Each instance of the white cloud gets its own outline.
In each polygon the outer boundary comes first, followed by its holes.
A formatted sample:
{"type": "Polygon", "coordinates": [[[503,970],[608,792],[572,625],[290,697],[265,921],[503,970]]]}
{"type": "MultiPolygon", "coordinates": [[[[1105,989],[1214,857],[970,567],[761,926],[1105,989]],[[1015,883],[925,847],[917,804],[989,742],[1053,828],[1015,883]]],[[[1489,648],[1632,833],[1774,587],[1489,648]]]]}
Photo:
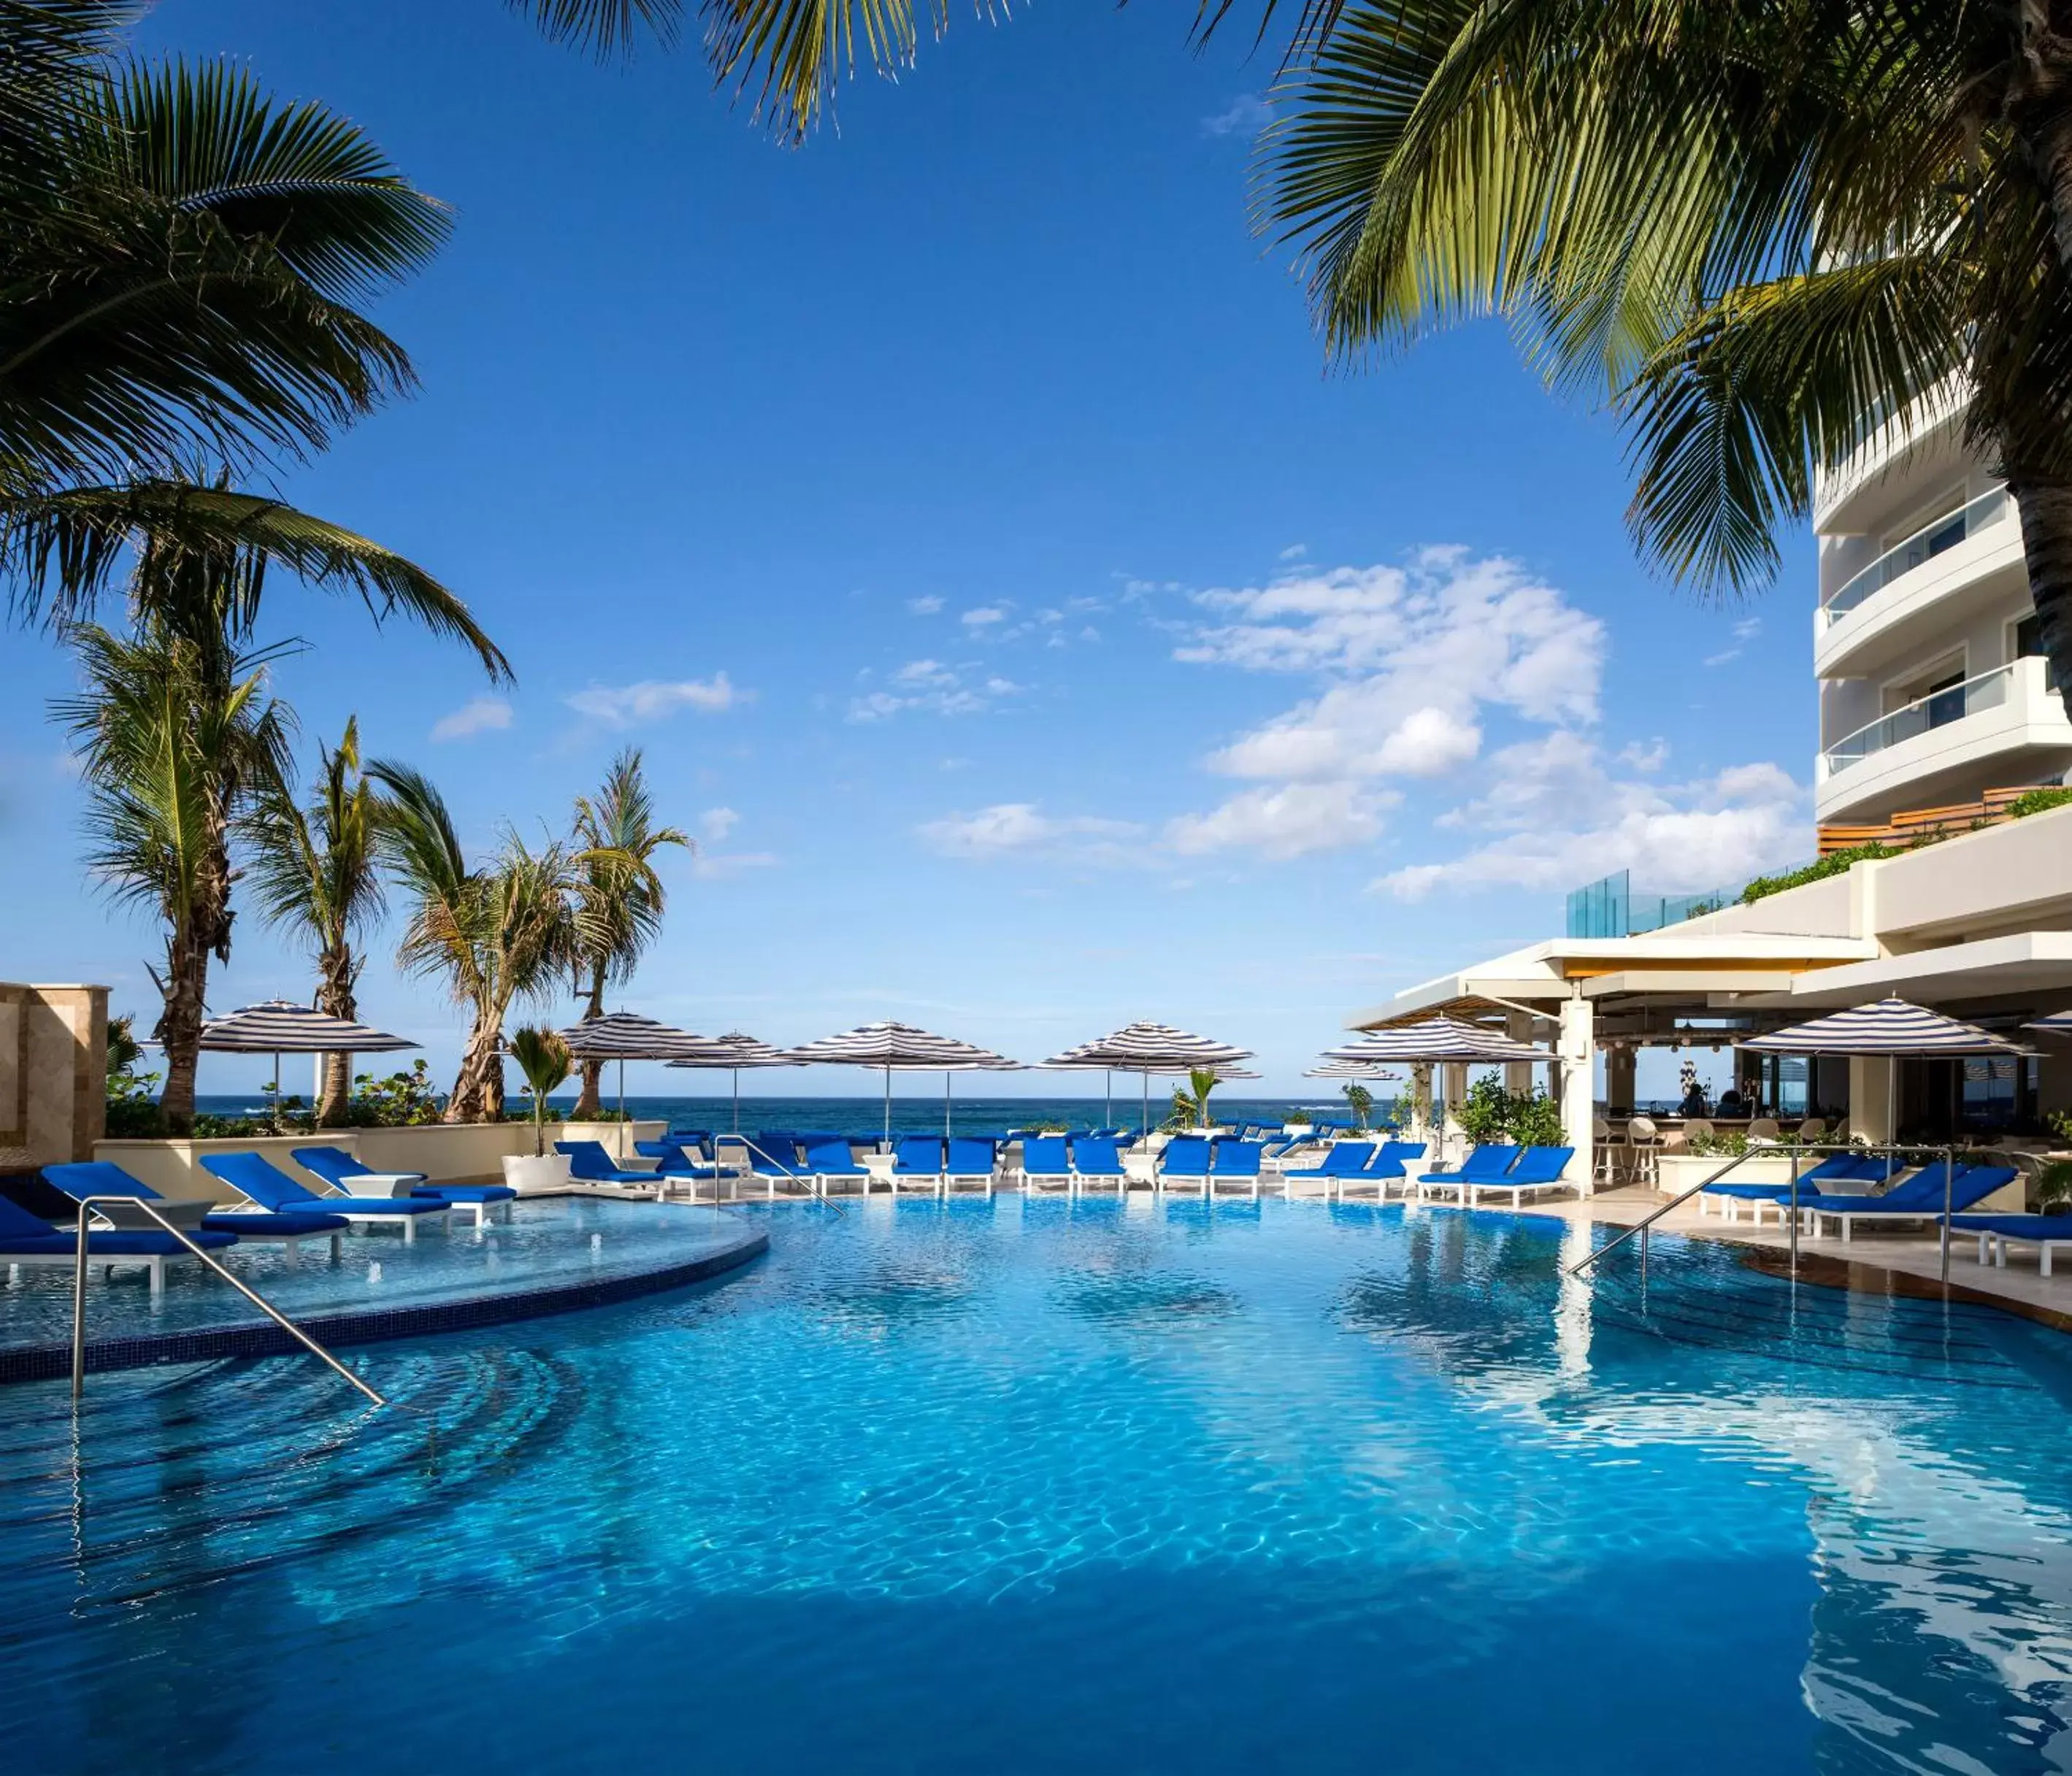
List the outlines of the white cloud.
{"type": "Polygon", "coordinates": [[[1737,765],[1692,783],[1665,785],[1610,772],[1595,743],[1568,730],[1558,730],[1539,739],[1504,748],[1488,760],[1489,791],[1441,818],[1441,826],[1494,834],[1490,841],[1450,861],[1410,864],[1379,879],[1372,886],[1406,899],[1420,899],[1437,887],[1566,888],[1623,868],[1646,890],[1674,892],[1735,887],[1750,875],[1800,859],[1812,848],[1806,791],[1778,766],[1765,762],[1737,765]]]}
{"type": "Polygon", "coordinates": [[[1022,689],[1013,681],[996,673],[973,682],[966,678],[971,665],[957,666],[931,657],[910,661],[891,673],[892,689],[872,692],[851,699],[848,719],[858,723],[886,720],[908,709],[951,716],[976,713],[1022,689]]]}
{"type": "Polygon", "coordinates": [[[434,742],[467,738],[487,731],[508,730],[513,723],[513,709],[508,700],[490,696],[478,697],[439,719],[431,729],[430,737],[434,742]]]}
{"type": "Polygon", "coordinates": [[[1306,544],[1297,543],[1285,547],[1279,552],[1278,559],[1284,562],[1293,562],[1302,559],[1308,553],[1306,544]]]}
{"type": "Polygon", "coordinates": [[[981,860],[1016,855],[1054,853],[1087,861],[1117,861],[1125,841],[1140,835],[1142,828],[1132,823],[1089,816],[1051,816],[1031,803],[1002,803],[981,808],[969,815],[956,814],[923,824],[916,829],[930,847],[948,856],[981,860]]]}
{"type": "Polygon", "coordinates": [[[740,820],[739,815],[730,808],[722,806],[706,810],[699,816],[699,828],[703,842],[708,845],[722,845],[740,820]]]}
{"type": "Polygon", "coordinates": [[[966,627],[976,629],[999,624],[1005,620],[1007,613],[1005,608],[997,606],[984,606],[968,609],[963,613],[960,620],[966,627]]]}
{"type": "Polygon", "coordinates": [[[1174,850],[1185,856],[1242,847],[1278,860],[1371,842],[1382,830],[1382,811],[1400,800],[1393,791],[1375,792],[1350,783],[1291,783],[1244,791],[1207,813],[1182,816],[1168,823],[1166,841],[1174,850]]]}
{"type": "Polygon", "coordinates": [[[939,596],[930,595],[911,598],[906,601],[906,608],[912,614],[918,615],[932,615],[939,613],[944,609],[944,599],[939,596]]]}
{"type": "Polygon", "coordinates": [[[738,689],[722,670],[709,680],[643,681],[615,688],[594,683],[564,699],[568,708],[606,726],[619,728],[667,717],[685,708],[703,713],[721,713],[753,695],[738,689]]]}
{"type": "Polygon", "coordinates": [[[1762,623],[1761,617],[1753,616],[1735,622],[1730,629],[1736,645],[1704,658],[1703,664],[1706,668],[1714,668],[1730,662],[1741,656],[1747,642],[1755,638],[1762,631],[1762,623]]]}
{"type": "Polygon", "coordinates": [[[1249,93],[1239,96],[1224,110],[1201,119],[1201,130],[1205,137],[1222,138],[1236,134],[1252,136],[1272,120],[1272,106],[1261,96],[1249,93]]]}

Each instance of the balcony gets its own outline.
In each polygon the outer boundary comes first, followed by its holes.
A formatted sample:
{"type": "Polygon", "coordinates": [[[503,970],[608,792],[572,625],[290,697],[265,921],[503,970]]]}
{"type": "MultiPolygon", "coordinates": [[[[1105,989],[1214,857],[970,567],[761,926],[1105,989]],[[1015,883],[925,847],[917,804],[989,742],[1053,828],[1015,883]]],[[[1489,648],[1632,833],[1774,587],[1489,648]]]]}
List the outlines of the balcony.
{"type": "Polygon", "coordinates": [[[1980,615],[1988,605],[2018,598],[2027,585],[2022,538],[2013,504],[2004,490],[1996,489],[1920,528],[1850,578],[1825,601],[1815,615],[1815,664],[1816,675],[1825,679],[1871,676],[1906,658],[1928,652],[1945,633],[1980,615]]]}
{"type": "Polygon", "coordinates": [[[1970,395],[1967,382],[1954,378],[1922,397],[1903,417],[1894,419],[1877,408],[1864,416],[1862,442],[1839,470],[1815,476],[1813,528],[1823,534],[1875,532],[1894,514],[1932,495],[1936,482],[1948,480],[1966,461],[1958,433],[1970,395]]]}
{"type": "Polygon", "coordinates": [[[2072,727],[2041,658],[2027,657],[1989,671],[1896,710],[1837,742],[1819,757],[1816,772],[1815,817],[1822,824],[1882,816],[1893,808],[1977,798],[1985,789],[2055,778],[2072,765],[2072,727]]]}

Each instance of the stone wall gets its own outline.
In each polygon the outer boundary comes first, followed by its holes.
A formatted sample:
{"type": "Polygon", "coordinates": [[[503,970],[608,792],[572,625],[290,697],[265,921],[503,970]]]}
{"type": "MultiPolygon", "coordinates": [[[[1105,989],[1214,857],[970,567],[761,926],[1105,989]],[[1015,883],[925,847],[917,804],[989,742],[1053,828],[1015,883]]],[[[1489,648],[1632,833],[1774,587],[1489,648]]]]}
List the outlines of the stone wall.
{"type": "Polygon", "coordinates": [[[0,1174],[32,1170],[43,1165],[90,1159],[104,1129],[107,1058],[107,988],[96,985],[0,983],[0,1174]]]}

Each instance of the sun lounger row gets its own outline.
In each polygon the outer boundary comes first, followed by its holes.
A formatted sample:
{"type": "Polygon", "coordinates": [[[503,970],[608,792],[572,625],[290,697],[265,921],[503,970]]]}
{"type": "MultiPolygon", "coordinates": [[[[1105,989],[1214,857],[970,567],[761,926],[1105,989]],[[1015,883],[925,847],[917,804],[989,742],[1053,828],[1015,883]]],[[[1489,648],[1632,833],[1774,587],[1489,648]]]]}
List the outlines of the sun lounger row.
{"type": "MultiPolygon", "coordinates": [[[[1945,1162],[1938,1161],[1906,1177],[1882,1194],[1871,1194],[1862,1186],[1885,1182],[1906,1170],[1904,1161],[1894,1155],[1836,1153],[1811,1169],[1797,1182],[1796,1194],[1802,1227],[1818,1236],[1832,1224],[1847,1243],[1857,1223],[1914,1223],[1941,1219],[1947,1206],[1953,1214],[1974,1207],[2018,1177],[2014,1167],[1959,1164],[1945,1184],[1945,1162]]],[[[1759,1224],[1766,1213],[1774,1209],[1781,1224],[1789,1212],[1794,1194],[1791,1184],[1741,1184],[1729,1179],[1705,1187],[1700,1196],[1701,1212],[1709,1198],[1729,1219],[1745,1207],[1759,1224]]]]}
{"type": "Polygon", "coordinates": [[[1419,1199],[1449,1194],[1465,1206],[1474,1207],[1485,1194],[1510,1197],[1511,1207],[1520,1207],[1525,1197],[1548,1191],[1581,1189],[1564,1176],[1575,1150],[1569,1147],[1523,1147],[1508,1144],[1484,1144],[1474,1149],[1458,1168],[1420,1174],[1418,1179],[1419,1199]]]}

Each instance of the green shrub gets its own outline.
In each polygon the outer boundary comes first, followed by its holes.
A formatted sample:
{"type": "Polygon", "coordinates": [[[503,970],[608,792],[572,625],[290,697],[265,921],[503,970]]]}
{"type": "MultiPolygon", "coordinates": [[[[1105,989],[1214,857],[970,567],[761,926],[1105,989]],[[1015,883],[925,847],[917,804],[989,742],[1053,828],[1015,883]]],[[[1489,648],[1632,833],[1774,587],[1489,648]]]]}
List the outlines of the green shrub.
{"type": "Polygon", "coordinates": [[[2008,804],[2004,812],[2009,819],[2019,819],[2072,804],[2072,786],[2049,786],[2032,790],[2008,804]]]}
{"type": "Polygon", "coordinates": [[[1878,861],[1901,855],[1903,849],[1874,842],[1839,851],[1801,868],[1773,877],[1758,877],[1750,881],[1741,890],[1741,904],[1751,904],[1775,894],[1842,874],[1858,861],[1878,861]]]}

